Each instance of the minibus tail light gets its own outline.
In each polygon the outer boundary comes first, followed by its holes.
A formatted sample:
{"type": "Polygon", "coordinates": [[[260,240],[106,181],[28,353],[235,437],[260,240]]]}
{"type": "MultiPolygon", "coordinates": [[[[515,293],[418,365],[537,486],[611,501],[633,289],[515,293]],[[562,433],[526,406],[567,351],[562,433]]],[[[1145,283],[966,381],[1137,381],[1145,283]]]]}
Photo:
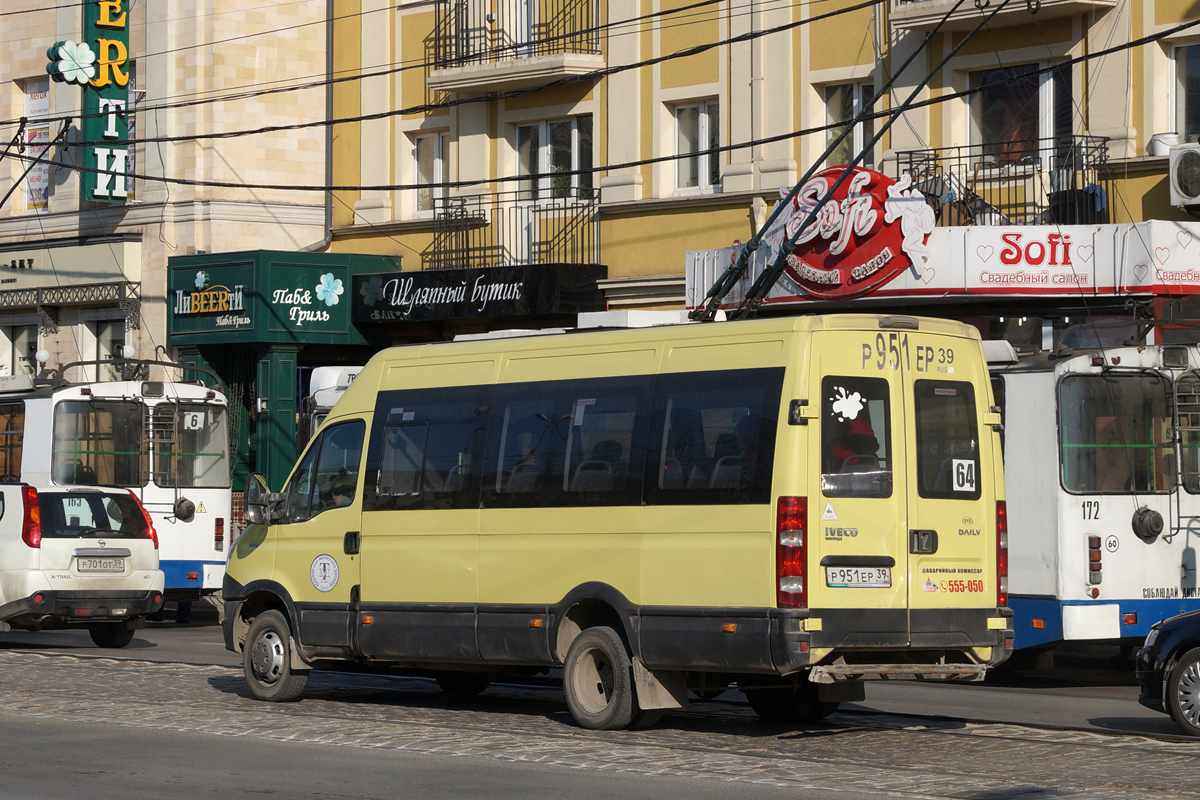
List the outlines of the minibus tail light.
{"type": "Polygon", "coordinates": [[[22,540],[28,547],[38,549],[40,548],[42,536],[37,489],[29,486],[22,486],[23,513],[22,534],[22,540]]]}
{"type": "Polygon", "coordinates": [[[1006,607],[1008,600],[1008,536],[1006,502],[997,500],[996,509],[997,556],[997,607],[1006,607]]]}
{"type": "Polygon", "coordinates": [[[806,533],[807,511],[807,499],[803,497],[779,497],[777,509],[777,606],[783,608],[807,608],[806,564],[807,560],[806,533]]]}
{"type": "Polygon", "coordinates": [[[154,548],[159,550],[159,543],[156,531],[153,525],[152,520],[150,515],[144,506],[138,499],[132,490],[127,489],[138,508],[141,512],[145,521],[149,538],[153,541],[154,548]]]}

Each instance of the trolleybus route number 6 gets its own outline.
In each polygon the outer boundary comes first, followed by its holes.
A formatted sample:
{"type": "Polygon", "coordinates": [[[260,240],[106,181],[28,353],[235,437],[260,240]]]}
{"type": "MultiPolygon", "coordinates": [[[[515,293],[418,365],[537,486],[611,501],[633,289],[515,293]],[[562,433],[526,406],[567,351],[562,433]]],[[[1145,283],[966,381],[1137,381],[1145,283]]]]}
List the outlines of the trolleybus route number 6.
{"type": "Polygon", "coordinates": [[[905,369],[910,370],[915,359],[917,372],[953,372],[947,368],[954,363],[954,353],[952,348],[917,345],[910,348],[908,334],[889,333],[885,339],[884,333],[878,333],[875,339],[874,347],[868,342],[862,344],[862,369],[872,362],[880,372],[886,367],[892,370],[899,369],[902,360],[905,369]]]}

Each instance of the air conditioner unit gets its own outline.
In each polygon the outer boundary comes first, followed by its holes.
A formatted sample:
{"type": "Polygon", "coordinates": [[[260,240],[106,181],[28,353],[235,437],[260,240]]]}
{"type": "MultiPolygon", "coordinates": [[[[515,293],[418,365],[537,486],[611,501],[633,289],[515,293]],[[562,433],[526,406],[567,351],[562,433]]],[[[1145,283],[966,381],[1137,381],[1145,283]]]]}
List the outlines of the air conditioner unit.
{"type": "Polygon", "coordinates": [[[1170,198],[1172,206],[1187,206],[1200,205],[1200,143],[1171,146],[1169,153],[1170,198]]]}

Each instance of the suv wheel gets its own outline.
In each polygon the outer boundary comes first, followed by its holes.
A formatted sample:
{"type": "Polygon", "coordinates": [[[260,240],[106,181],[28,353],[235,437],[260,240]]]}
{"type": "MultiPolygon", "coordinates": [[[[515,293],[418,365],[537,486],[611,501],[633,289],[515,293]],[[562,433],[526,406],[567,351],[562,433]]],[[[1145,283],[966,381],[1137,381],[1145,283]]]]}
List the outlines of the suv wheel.
{"type": "Polygon", "coordinates": [[[1168,674],[1165,700],[1170,715],[1184,733],[1194,736],[1200,736],[1200,648],[1193,648],[1178,659],[1168,674]]]}
{"type": "Polygon", "coordinates": [[[114,622],[112,623],[99,623],[89,626],[89,633],[96,646],[103,648],[123,648],[131,642],[134,635],[134,631],[127,622],[114,622]]]}

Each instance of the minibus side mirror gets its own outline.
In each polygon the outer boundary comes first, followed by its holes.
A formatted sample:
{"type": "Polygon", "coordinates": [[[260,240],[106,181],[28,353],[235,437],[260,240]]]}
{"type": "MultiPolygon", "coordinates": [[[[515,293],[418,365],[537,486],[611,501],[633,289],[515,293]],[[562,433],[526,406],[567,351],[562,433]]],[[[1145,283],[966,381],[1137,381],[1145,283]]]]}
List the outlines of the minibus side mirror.
{"type": "Polygon", "coordinates": [[[251,524],[267,524],[270,519],[270,505],[272,496],[264,476],[258,473],[253,473],[248,477],[244,496],[247,521],[251,524]]]}

